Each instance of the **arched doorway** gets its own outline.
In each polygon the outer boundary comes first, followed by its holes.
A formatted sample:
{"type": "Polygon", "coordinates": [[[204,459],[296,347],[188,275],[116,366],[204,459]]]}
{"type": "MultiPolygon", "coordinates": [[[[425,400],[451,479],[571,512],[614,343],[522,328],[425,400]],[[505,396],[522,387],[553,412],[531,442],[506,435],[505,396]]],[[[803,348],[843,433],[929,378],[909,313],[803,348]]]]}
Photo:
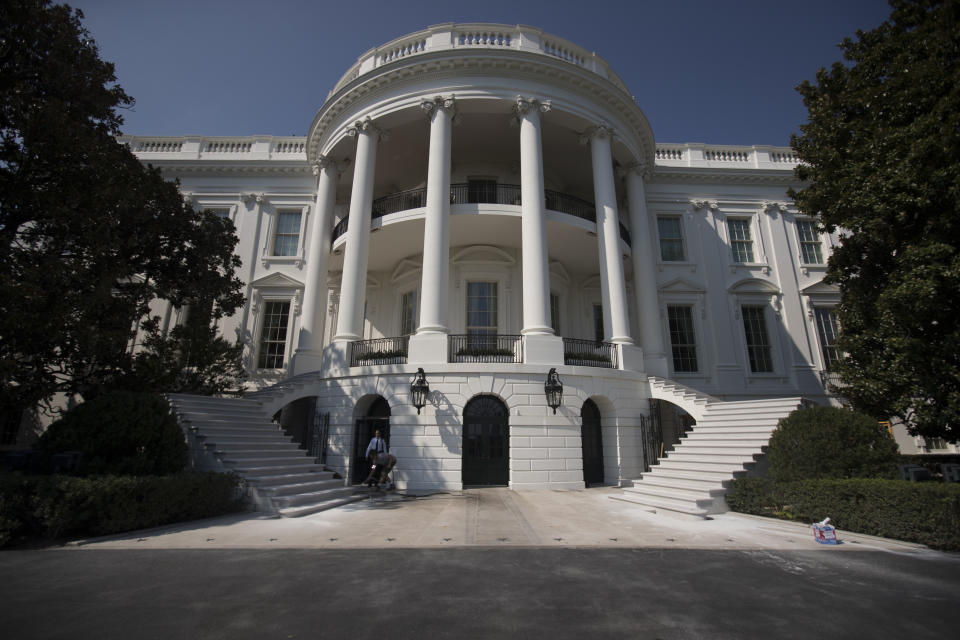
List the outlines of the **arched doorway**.
{"type": "Polygon", "coordinates": [[[600,410],[592,400],[587,399],[581,409],[581,418],[582,422],[581,431],[584,482],[587,486],[603,484],[604,479],[603,452],[600,410]]]}
{"type": "Polygon", "coordinates": [[[379,396],[369,406],[364,416],[356,419],[354,447],[354,455],[352,475],[352,482],[355,484],[363,482],[370,473],[370,464],[365,455],[366,449],[376,430],[380,430],[389,447],[390,435],[390,417],[391,413],[389,405],[383,397],[379,396]]]}
{"type": "Polygon", "coordinates": [[[502,401],[495,397],[482,395],[471,399],[464,408],[462,470],[462,481],[464,486],[478,486],[507,485],[509,481],[509,443],[508,410],[502,401]]]}

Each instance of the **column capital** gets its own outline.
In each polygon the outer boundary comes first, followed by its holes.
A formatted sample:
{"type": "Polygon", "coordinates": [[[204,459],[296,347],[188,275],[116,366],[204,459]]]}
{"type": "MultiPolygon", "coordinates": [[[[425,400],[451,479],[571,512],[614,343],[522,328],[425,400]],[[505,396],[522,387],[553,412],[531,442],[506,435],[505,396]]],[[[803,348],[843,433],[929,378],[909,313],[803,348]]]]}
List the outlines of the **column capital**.
{"type": "Polygon", "coordinates": [[[455,95],[452,94],[446,97],[441,95],[437,95],[432,98],[428,98],[421,99],[420,106],[424,112],[430,115],[439,110],[449,111],[452,115],[456,115],[457,107],[455,95]]]}
{"type": "Polygon", "coordinates": [[[642,161],[636,161],[624,166],[617,167],[616,171],[620,177],[625,177],[631,175],[637,175],[642,179],[646,179],[650,177],[652,173],[652,168],[642,161]]]}
{"type": "Polygon", "coordinates": [[[311,166],[313,175],[319,176],[323,169],[330,168],[339,173],[343,171],[350,165],[350,159],[345,159],[341,161],[336,160],[330,156],[322,155],[318,154],[316,160],[311,166]]]}
{"type": "Polygon", "coordinates": [[[613,138],[615,131],[613,127],[606,123],[602,122],[587,128],[581,133],[579,140],[581,145],[585,145],[596,138],[602,139],[607,138],[613,138]]]}
{"type": "Polygon", "coordinates": [[[249,205],[257,204],[261,204],[265,201],[265,197],[263,193],[248,193],[243,196],[243,201],[249,205]]]}
{"type": "Polygon", "coordinates": [[[691,200],[690,203],[695,210],[709,209],[710,211],[714,211],[718,210],[719,205],[716,201],[698,200],[691,200]]]}
{"type": "Polygon", "coordinates": [[[543,101],[530,97],[525,97],[518,95],[513,108],[516,120],[520,120],[526,113],[531,112],[548,113],[552,108],[551,101],[547,100],[543,101]]]}
{"type": "Polygon", "coordinates": [[[369,116],[361,120],[358,120],[345,131],[351,137],[356,137],[361,133],[365,133],[376,137],[380,141],[385,141],[389,139],[389,131],[379,128],[369,116]]]}
{"type": "Polygon", "coordinates": [[[768,201],[763,201],[761,204],[761,210],[769,214],[780,213],[782,214],[787,212],[787,204],[782,202],[768,201]]]}

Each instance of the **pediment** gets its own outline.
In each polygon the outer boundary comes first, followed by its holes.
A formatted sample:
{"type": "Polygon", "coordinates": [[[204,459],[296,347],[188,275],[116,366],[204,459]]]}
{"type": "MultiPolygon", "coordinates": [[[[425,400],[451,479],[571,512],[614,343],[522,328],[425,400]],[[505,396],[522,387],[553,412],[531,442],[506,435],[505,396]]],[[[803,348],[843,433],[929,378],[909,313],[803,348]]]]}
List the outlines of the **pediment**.
{"type": "Polygon", "coordinates": [[[482,245],[475,245],[460,249],[453,255],[452,262],[455,264],[479,263],[488,264],[513,265],[517,262],[510,254],[494,246],[482,245]]]}
{"type": "Polygon", "coordinates": [[[676,278],[660,286],[658,289],[661,293],[704,293],[705,289],[702,285],[683,278],[676,278]]]}
{"type": "Polygon", "coordinates": [[[756,293],[767,294],[781,294],[780,289],[768,281],[756,278],[749,278],[740,281],[731,286],[728,290],[729,293],[734,294],[756,293]]]}
{"type": "Polygon", "coordinates": [[[258,289],[269,288],[304,288],[303,283],[281,273],[273,273],[251,282],[251,286],[258,289]]]}
{"type": "Polygon", "coordinates": [[[839,286],[828,284],[822,281],[820,281],[806,287],[801,290],[802,295],[812,296],[821,295],[826,295],[835,296],[840,294],[839,286]]]}

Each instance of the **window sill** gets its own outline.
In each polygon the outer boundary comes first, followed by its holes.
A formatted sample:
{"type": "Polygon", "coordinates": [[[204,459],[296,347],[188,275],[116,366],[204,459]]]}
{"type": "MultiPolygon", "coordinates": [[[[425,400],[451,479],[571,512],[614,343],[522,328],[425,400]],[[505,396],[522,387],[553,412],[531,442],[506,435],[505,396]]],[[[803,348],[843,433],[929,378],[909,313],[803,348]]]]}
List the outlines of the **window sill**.
{"type": "Polygon", "coordinates": [[[262,257],[261,261],[264,268],[269,268],[272,264],[283,265],[287,265],[291,264],[295,266],[299,269],[303,267],[304,263],[304,259],[302,255],[290,256],[278,256],[266,255],[262,257]]]}
{"type": "Polygon", "coordinates": [[[659,271],[664,271],[665,268],[672,267],[688,268],[691,272],[695,272],[697,268],[697,263],[689,261],[668,261],[660,260],[657,264],[659,271]]]}
{"type": "Polygon", "coordinates": [[[769,275],[771,269],[768,263],[745,263],[735,262],[730,264],[730,273],[736,273],[739,268],[750,270],[761,270],[765,275],[769,275]]]}

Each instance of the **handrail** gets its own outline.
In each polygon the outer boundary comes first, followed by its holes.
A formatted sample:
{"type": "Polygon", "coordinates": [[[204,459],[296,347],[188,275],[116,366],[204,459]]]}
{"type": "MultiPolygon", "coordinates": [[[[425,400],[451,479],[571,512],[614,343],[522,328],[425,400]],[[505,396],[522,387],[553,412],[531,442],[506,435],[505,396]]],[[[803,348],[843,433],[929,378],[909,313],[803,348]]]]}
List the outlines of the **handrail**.
{"type": "Polygon", "coordinates": [[[513,363],[523,363],[522,335],[488,334],[450,334],[448,338],[448,362],[513,363]]]}
{"type": "Polygon", "coordinates": [[[405,336],[355,341],[350,343],[350,366],[384,365],[391,364],[406,364],[407,360],[409,337],[405,336]]]}
{"type": "Polygon", "coordinates": [[[582,339],[569,338],[563,337],[564,351],[564,365],[618,368],[618,350],[616,344],[606,342],[582,339]]]}

